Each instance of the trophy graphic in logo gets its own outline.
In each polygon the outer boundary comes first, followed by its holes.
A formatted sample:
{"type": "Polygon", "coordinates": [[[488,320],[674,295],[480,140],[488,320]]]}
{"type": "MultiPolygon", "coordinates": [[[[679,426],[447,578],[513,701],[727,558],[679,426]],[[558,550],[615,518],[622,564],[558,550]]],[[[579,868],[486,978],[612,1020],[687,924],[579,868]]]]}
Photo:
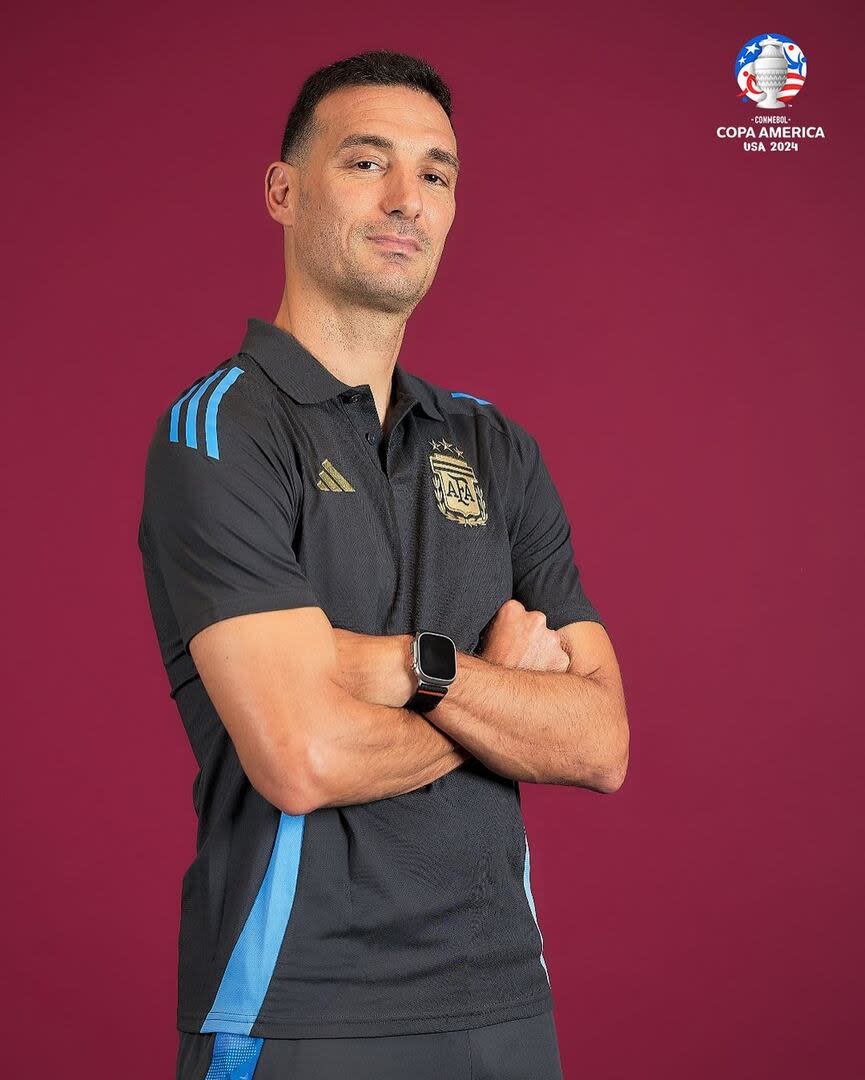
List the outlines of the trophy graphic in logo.
{"type": "Polygon", "coordinates": [[[446,518],[468,526],[484,525],[488,519],[483,492],[471,466],[465,461],[463,452],[455,445],[443,440],[439,443],[432,440],[433,452],[429,456],[436,502],[439,509],[446,518]],[[453,451],[452,455],[442,451],[453,451]]]}
{"type": "Polygon", "coordinates": [[[760,54],[754,62],[753,68],[754,78],[759,89],[765,92],[765,97],[757,103],[759,108],[772,109],[785,108],[784,103],[778,101],[778,94],[783,88],[786,83],[787,75],[787,67],[786,60],[782,52],[780,43],[775,44],[767,40],[763,46],[760,54]]]}
{"type": "Polygon", "coordinates": [[[737,57],[735,71],[741,101],[755,103],[760,109],[775,110],[785,108],[804,85],[806,73],[806,60],[799,45],[783,35],[769,35],[757,36],[744,44],[737,57]]]}

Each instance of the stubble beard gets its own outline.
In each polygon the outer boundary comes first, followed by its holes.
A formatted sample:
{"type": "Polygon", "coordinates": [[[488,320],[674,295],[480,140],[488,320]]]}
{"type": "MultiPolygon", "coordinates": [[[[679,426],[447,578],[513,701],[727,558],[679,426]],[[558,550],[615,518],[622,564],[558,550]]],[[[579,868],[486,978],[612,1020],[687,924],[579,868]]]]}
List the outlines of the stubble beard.
{"type": "MultiPolygon", "coordinates": [[[[364,231],[358,229],[351,234],[349,248],[345,252],[339,245],[339,235],[332,222],[323,217],[317,217],[311,230],[306,230],[297,253],[298,262],[306,273],[327,293],[348,306],[368,308],[387,313],[409,315],[426,291],[424,279],[416,277],[410,272],[391,272],[384,266],[380,272],[368,269],[354,253],[370,247],[367,259],[381,259],[383,264],[390,259],[407,262],[407,258],[399,254],[374,251],[364,231]]],[[[408,257],[416,260],[420,258],[419,254],[408,257]]]]}

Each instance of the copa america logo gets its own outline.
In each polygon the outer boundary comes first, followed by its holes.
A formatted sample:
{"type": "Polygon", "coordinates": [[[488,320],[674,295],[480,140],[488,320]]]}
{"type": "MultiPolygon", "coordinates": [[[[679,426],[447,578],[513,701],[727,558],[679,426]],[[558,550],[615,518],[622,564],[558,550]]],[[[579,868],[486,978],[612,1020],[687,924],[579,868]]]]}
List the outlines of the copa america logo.
{"type": "Polygon", "coordinates": [[[787,36],[767,34],[755,37],[746,42],[738,54],[735,65],[735,75],[739,88],[739,99],[743,102],[754,102],[760,109],[775,110],[785,108],[804,86],[806,73],[806,60],[798,44],[787,36]]]}

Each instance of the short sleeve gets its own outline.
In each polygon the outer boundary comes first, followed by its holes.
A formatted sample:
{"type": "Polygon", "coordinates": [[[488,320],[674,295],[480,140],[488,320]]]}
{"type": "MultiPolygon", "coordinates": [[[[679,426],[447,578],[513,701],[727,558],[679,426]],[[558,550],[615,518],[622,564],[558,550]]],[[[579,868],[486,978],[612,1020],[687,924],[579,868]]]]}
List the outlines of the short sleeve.
{"type": "Polygon", "coordinates": [[[297,511],[296,486],[270,420],[260,406],[234,398],[223,402],[218,415],[218,456],[212,456],[212,445],[190,445],[165,414],[158,423],[147,453],[139,545],[153,559],[161,577],[186,650],[193,636],[213,622],[243,614],[304,606],[321,606],[303,572],[292,547],[297,511]]]}
{"type": "Polygon", "coordinates": [[[545,611],[550,629],[558,629],[574,621],[594,621],[603,624],[601,617],[584,592],[578,567],[575,563],[571,540],[571,529],[560,497],[544,461],[537,440],[520,428],[517,442],[521,461],[518,474],[521,478],[522,505],[511,543],[513,576],[513,595],[528,609],[545,611]]]}

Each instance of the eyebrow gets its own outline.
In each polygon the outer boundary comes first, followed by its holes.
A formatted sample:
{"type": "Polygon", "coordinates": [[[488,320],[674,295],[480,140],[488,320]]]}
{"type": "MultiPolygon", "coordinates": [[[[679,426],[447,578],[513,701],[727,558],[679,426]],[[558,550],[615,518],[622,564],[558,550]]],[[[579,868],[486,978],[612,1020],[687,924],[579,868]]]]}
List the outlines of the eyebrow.
{"type": "MultiPolygon", "coordinates": [[[[393,151],[396,147],[391,140],[382,136],[371,133],[352,133],[344,138],[336,148],[336,152],[353,146],[368,145],[384,150],[393,151]]],[[[440,147],[432,146],[426,152],[425,157],[451,167],[455,173],[459,172],[460,163],[455,155],[440,147]]]]}

